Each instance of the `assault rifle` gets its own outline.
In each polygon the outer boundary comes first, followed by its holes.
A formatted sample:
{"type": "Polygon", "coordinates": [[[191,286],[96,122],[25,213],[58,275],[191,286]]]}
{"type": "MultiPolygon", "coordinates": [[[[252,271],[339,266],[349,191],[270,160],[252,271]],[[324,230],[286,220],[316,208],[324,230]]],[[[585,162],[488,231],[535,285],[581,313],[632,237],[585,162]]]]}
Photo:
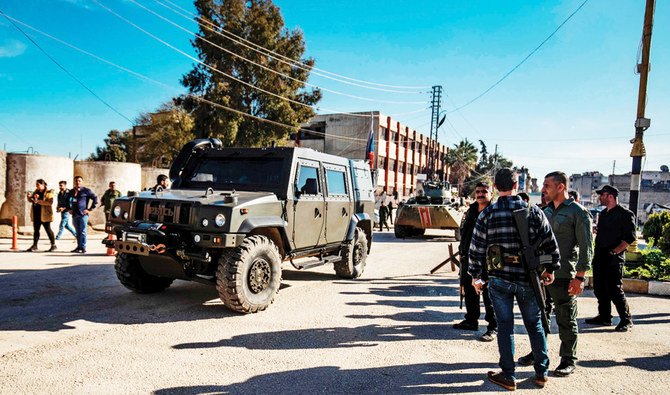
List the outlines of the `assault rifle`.
{"type": "Polygon", "coordinates": [[[543,269],[540,263],[539,257],[537,254],[537,249],[542,240],[538,239],[533,245],[530,244],[529,233],[529,209],[524,208],[513,211],[513,217],[522,242],[522,249],[520,255],[524,269],[529,276],[529,280],[534,292],[540,311],[541,319],[545,334],[550,334],[550,326],[546,311],[546,306],[545,302],[546,298],[544,286],[541,281],[540,276],[543,269]]]}

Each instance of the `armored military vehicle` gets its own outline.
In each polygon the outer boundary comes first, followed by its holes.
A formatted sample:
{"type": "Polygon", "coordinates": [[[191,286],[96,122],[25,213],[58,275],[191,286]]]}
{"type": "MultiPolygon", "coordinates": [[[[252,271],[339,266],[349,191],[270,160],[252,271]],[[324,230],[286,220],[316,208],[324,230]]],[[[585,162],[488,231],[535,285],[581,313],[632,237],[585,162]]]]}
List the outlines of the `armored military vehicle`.
{"type": "Polygon", "coordinates": [[[454,229],[456,240],[460,240],[459,226],[465,209],[458,198],[453,197],[449,184],[433,181],[423,182],[422,189],[418,189],[417,196],[409,200],[397,209],[394,225],[394,233],[397,238],[403,238],[415,236],[423,236],[427,229],[454,229]]]}
{"type": "Polygon", "coordinates": [[[371,175],[368,164],[303,148],[224,148],[218,139],[198,139],[187,144],[175,159],[170,169],[171,189],[142,192],[136,196],[116,199],[107,227],[118,239],[106,243],[118,251],[115,266],[117,277],[124,286],[138,293],[151,293],[165,290],[176,278],[214,285],[226,307],[236,312],[251,313],[263,310],[272,303],[280,286],[283,262],[288,261],[300,270],[331,262],[338,277],[353,279],[362,275],[371,246],[374,203],[371,175]]]}

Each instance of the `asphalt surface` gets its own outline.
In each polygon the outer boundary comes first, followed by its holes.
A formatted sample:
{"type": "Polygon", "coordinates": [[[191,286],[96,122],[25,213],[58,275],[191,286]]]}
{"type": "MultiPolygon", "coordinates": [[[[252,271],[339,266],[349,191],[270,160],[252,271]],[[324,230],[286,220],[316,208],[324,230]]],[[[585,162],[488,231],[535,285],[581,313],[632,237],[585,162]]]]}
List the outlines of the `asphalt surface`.
{"type": "MultiPolygon", "coordinates": [[[[484,380],[487,370],[497,370],[497,344],[476,341],[485,328],[482,319],[479,333],[455,331],[450,325],[462,319],[456,276],[447,266],[433,276],[427,273],[446,257],[447,245],[454,240],[438,232],[426,239],[396,240],[390,232],[376,233],[364,276],[358,280],[339,280],[330,265],[300,272],[285,264],[283,285],[274,304],[265,312],[249,315],[234,314],[223,307],[213,287],[177,280],[165,293],[146,295],[132,293],[119,284],[114,273],[112,257],[105,256],[99,239],[90,241],[88,255],[66,253],[9,253],[10,240],[0,239],[0,394],[146,393],[163,394],[258,393],[470,393],[497,392],[502,389],[484,380]]],[[[628,295],[636,326],[631,333],[614,333],[612,328],[589,328],[582,320],[596,314],[596,302],[589,290],[579,300],[580,339],[578,369],[568,378],[551,378],[543,393],[667,393],[670,386],[670,298],[628,295]]],[[[534,391],[532,367],[518,368],[518,392],[534,391]]],[[[526,334],[517,311],[517,357],[530,351],[526,334]]],[[[555,334],[549,337],[551,367],[557,366],[559,339],[555,334]]],[[[59,249],[68,251],[75,247],[71,240],[59,241],[59,249]]],[[[30,241],[22,238],[19,247],[28,248],[30,241]]]]}

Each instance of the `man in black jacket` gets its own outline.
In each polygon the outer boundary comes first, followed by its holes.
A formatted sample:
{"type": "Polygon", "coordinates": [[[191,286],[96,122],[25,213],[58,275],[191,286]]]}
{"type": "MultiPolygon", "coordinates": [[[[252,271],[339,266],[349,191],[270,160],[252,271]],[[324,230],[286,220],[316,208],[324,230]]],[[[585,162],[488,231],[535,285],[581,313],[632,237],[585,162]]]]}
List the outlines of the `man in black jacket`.
{"type": "MultiPolygon", "coordinates": [[[[459,247],[459,252],[461,257],[460,278],[460,284],[463,290],[466,309],[465,319],[458,323],[454,324],[454,329],[469,330],[478,330],[478,323],[481,312],[479,295],[472,284],[472,277],[467,273],[468,265],[468,253],[474,227],[479,213],[491,203],[491,194],[490,187],[487,183],[479,182],[475,188],[475,196],[476,200],[469,208],[465,215],[460,229],[461,235],[461,241],[459,247]]],[[[482,294],[484,299],[485,313],[485,319],[488,323],[487,330],[479,339],[483,341],[489,342],[495,339],[497,332],[497,324],[488,292],[488,288],[484,286],[482,294]]],[[[487,277],[484,273],[484,279],[487,277]]]]}
{"type": "Polygon", "coordinates": [[[598,316],[585,320],[586,324],[608,326],[612,324],[611,304],[614,304],[620,317],[620,322],[614,329],[619,332],[627,332],[634,326],[629,308],[622,286],[623,269],[625,261],[625,252],[628,246],[636,240],[635,217],[634,213],[620,205],[618,201],[619,189],[606,185],[596,192],[599,196],[600,203],[606,207],[600,214],[598,219],[593,261],[592,265],[593,269],[594,293],[598,302],[598,316]]]}

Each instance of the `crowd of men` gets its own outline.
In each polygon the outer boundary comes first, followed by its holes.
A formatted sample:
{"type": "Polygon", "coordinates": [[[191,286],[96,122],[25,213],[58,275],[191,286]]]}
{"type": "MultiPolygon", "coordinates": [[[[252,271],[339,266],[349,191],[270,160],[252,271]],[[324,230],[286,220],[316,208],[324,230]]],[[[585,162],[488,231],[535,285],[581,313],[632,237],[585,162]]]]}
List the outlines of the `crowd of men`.
{"type": "MultiPolygon", "coordinates": [[[[65,230],[69,231],[76,239],[77,247],[70,252],[75,253],[86,253],[87,237],[87,228],[90,213],[98,207],[98,197],[92,190],[84,186],[84,178],[78,175],[74,177],[74,185],[72,189],[67,189],[67,181],[59,181],[59,191],[56,197],[56,210],[61,215],[58,233],[55,237],[50,224],[54,220],[53,205],[55,193],[53,189],[49,189],[45,180],[41,179],[36,180],[34,191],[26,194],[26,200],[32,204],[30,217],[33,224],[33,244],[25,251],[30,252],[38,252],[38,242],[40,238],[40,231],[43,227],[51,244],[47,252],[57,251],[56,240],[60,240],[65,230]],[[72,219],[73,228],[69,220],[72,219]]],[[[117,190],[115,181],[111,181],[108,185],[109,187],[103,194],[100,202],[105,214],[105,219],[108,219],[113,206],[114,200],[121,196],[121,192],[117,190]]],[[[157,177],[157,184],[151,189],[154,191],[169,188],[168,176],[162,174],[157,177]]]]}
{"type": "Polygon", "coordinates": [[[567,377],[576,370],[578,336],[577,297],[583,291],[586,272],[592,267],[594,292],[598,301],[598,316],[585,320],[589,325],[612,326],[611,303],[615,304],[620,320],[614,331],[627,332],[634,326],[622,286],[624,255],[627,248],[636,238],[633,213],[618,204],[618,189],[608,185],[596,191],[604,210],[600,213],[595,230],[595,247],[593,241],[593,220],[589,212],[569,194],[567,174],[558,171],[546,174],[542,189],[544,200],[540,207],[515,194],[518,184],[515,171],[505,168],[496,173],[493,186],[500,197],[493,203],[491,185],[481,182],[475,187],[475,202],[470,205],[461,226],[461,266],[460,283],[465,300],[466,312],[464,321],[454,324],[455,329],[478,331],[481,294],[484,300],[487,331],[478,339],[498,342],[500,372],[488,372],[488,380],[509,390],[516,390],[515,365],[533,366],[535,371],[534,383],[543,388],[548,380],[550,360],[547,349],[548,322],[545,316],[554,311],[561,344],[559,352],[560,361],[553,371],[556,376],[567,377]],[[531,346],[531,352],[514,361],[514,299],[519,307],[531,346]]]}

